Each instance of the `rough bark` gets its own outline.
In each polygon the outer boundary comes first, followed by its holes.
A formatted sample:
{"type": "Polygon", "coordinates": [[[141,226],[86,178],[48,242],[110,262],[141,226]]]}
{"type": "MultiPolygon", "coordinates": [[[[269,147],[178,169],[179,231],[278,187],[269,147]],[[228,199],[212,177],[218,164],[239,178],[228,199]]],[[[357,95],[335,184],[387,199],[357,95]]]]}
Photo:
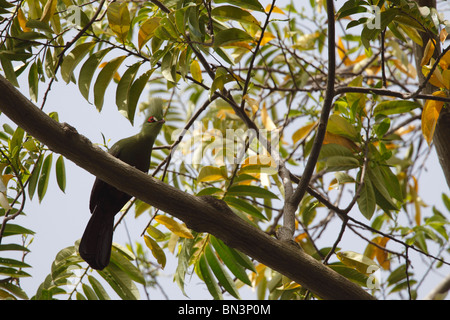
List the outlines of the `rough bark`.
{"type": "Polygon", "coordinates": [[[76,129],[67,124],[60,124],[49,117],[33,104],[4,78],[0,75],[0,110],[25,131],[46,145],[53,151],[61,154],[79,166],[115,187],[136,197],[182,220],[192,229],[199,232],[207,232],[222,240],[230,246],[237,249],[295,281],[308,289],[322,299],[374,299],[374,297],[358,286],[303,252],[295,243],[279,241],[241,219],[232,212],[224,202],[211,197],[197,197],[179,190],[151,177],[113,157],[94,145],[85,137],[77,133],[76,129]]]}
{"type": "MultiPolygon", "coordinates": [[[[448,186],[450,187],[450,132],[450,112],[449,107],[447,104],[441,111],[436,127],[433,139],[433,141],[440,164],[444,174],[448,186]]],[[[417,72],[419,77],[419,83],[423,83],[425,81],[425,77],[422,73],[420,63],[422,59],[425,47],[430,38],[429,33],[422,32],[420,34],[425,45],[421,46],[414,44],[414,52],[417,72]]],[[[433,8],[436,8],[436,0],[418,0],[417,3],[421,6],[425,6],[433,8]]],[[[430,94],[439,89],[429,84],[421,91],[426,94],[430,94]]],[[[441,52],[439,38],[435,37],[436,48],[434,53],[434,57],[437,58],[441,52]]]]}

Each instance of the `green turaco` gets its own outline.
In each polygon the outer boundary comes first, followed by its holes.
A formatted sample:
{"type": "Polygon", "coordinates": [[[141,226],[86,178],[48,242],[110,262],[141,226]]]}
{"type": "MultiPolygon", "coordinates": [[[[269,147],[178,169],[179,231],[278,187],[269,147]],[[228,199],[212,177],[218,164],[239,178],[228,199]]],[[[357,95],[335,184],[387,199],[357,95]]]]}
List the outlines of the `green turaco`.
{"type": "MultiPolygon", "coordinates": [[[[89,207],[92,214],[82,237],[79,247],[79,252],[82,258],[93,268],[98,270],[102,270],[109,264],[111,252],[113,233],[114,217],[132,197],[97,178],[94,183],[91,193],[89,207]]],[[[110,148],[109,153],[115,157],[136,168],[144,172],[149,171],[151,155],[154,142],[164,123],[163,116],[163,100],[159,98],[153,98],[150,102],[148,117],[141,130],[138,134],[121,140],[117,142],[110,148]]]]}

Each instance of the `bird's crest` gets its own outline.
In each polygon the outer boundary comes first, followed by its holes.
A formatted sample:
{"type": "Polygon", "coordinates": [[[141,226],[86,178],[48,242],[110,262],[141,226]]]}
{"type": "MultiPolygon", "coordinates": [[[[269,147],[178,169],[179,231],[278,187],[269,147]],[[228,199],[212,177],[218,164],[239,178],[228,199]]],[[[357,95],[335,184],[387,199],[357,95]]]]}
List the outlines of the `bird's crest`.
{"type": "Polygon", "coordinates": [[[161,98],[151,98],[148,105],[146,115],[146,119],[147,119],[152,116],[159,120],[163,119],[163,112],[164,100],[161,98]]]}

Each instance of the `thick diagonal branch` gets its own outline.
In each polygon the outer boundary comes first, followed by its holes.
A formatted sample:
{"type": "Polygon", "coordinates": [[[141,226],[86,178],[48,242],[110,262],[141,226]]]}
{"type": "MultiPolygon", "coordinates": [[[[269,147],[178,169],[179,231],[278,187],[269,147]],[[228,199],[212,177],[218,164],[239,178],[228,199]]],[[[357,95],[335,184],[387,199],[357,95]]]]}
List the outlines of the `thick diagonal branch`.
{"type": "Polygon", "coordinates": [[[236,216],[224,202],[211,197],[197,197],[177,189],[151,177],[115,158],[94,145],[85,137],[81,135],[70,125],[57,123],[34,105],[3,77],[0,75],[0,110],[19,126],[54,151],[61,154],[79,166],[115,187],[176,217],[183,221],[191,228],[199,232],[207,232],[221,239],[230,246],[239,250],[300,284],[323,299],[373,299],[373,297],[363,289],[306,254],[298,247],[275,239],[236,216]]]}

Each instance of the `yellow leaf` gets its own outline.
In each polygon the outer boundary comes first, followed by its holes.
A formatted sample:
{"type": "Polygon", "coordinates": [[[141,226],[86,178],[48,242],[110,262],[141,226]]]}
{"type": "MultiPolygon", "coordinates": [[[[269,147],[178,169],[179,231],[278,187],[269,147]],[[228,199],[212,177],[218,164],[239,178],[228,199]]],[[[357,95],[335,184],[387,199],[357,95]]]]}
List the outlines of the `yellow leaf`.
{"type": "Polygon", "coordinates": [[[8,210],[10,210],[12,208],[9,202],[5,193],[1,192],[0,193],[0,205],[3,209],[8,210]]]}
{"type": "Polygon", "coordinates": [[[186,238],[193,239],[193,236],[189,229],[187,228],[185,224],[181,224],[176,221],[170,217],[161,215],[156,215],[155,220],[162,224],[175,234],[181,237],[186,238]]]}
{"type": "Polygon", "coordinates": [[[151,250],[152,254],[156,259],[159,264],[161,265],[162,269],[164,269],[166,262],[166,257],[164,252],[155,240],[146,235],[144,235],[144,241],[147,247],[151,250]]]}
{"type": "Polygon", "coordinates": [[[47,1],[44,8],[43,13],[41,17],[40,21],[45,22],[49,22],[50,20],[53,16],[56,10],[57,0],[47,0],[47,1]]]}
{"type": "Polygon", "coordinates": [[[450,89],[450,70],[448,69],[446,69],[442,71],[442,79],[444,86],[446,89],[450,89]]]}
{"type": "Polygon", "coordinates": [[[235,41],[237,42],[233,42],[227,43],[226,47],[238,47],[248,49],[250,52],[252,49],[252,48],[247,42],[239,41],[235,41]]]}
{"type": "Polygon", "coordinates": [[[296,236],[294,240],[297,242],[299,242],[303,240],[308,238],[308,237],[307,233],[304,232],[302,233],[297,236],[296,236]]]}
{"type": "MultiPolygon", "coordinates": [[[[260,176],[261,172],[269,175],[276,174],[278,171],[275,160],[268,154],[260,154],[251,156],[250,156],[243,161],[239,170],[239,174],[247,174],[259,179],[263,177],[260,176]]],[[[251,180],[246,181],[244,180],[241,184],[251,184],[251,180]]]]}
{"type": "Polygon", "coordinates": [[[295,44],[294,43],[293,48],[301,50],[310,50],[315,48],[316,39],[320,37],[320,31],[319,33],[318,31],[310,34],[305,34],[299,37],[295,44]]]}
{"type": "Polygon", "coordinates": [[[375,243],[380,247],[375,247],[375,255],[380,265],[383,269],[388,270],[390,269],[390,261],[388,258],[388,252],[380,248],[385,248],[387,243],[390,239],[386,237],[377,237],[375,243]]]}
{"type": "Polygon", "coordinates": [[[444,69],[445,70],[449,68],[450,64],[450,51],[447,51],[441,58],[439,62],[440,67],[444,69]]]}
{"type": "Polygon", "coordinates": [[[125,43],[130,29],[130,13],[128,9],[127,2],[112,2],[109,6],[107,10],[107,14],[109,26],[113,32],[117,35],[118,39],[121,43],[125,43]]]}
{"type": "Polygon", "coordinates": [[[265,106],[264,104],[263,107],[261,111],[261,119],[263,124],[266,129],[270,131],[276,129],[276,126],[273,121],[269,115],[265,106]]]}
{"type": "Polygon", "coordinates": [[[194,80],[199,81],[197,82],[202,82],[202,74],[199,62],[197,60],[193,60],[190,66],[190,71],[194,80]]]}
{"type": "Polygon", "coordinates": [[[411,40],[417,44],[422,47],[423,46],[423,42],[422,38],[417,30],[417,29],[408,26],[404,24],[399,24],[399,26],[406,34],[411,40]]]}
{"type": "Polygon", "coordinates": [[[315,122],[311,123],[310,123],[300,128],[296,131],[294,133],[292,136],[293,144],[295,144],[299,141],[307,136],[315,127],[317,123],[315,122]]]}
{"type": "Polygon", "coordinates": [[[361,254],[351,251],[346,251],[344,252],[338,252],[336,255],[341,262],[347,266],[351,267],[364,274],[370,274],[374,272],[369,272],[373,265],[374,266],[379,266],[373,260],[361,254]]]}
{"type": "Polygon", "coordinates": [[[402,127],[395,131],[395,135],[396,134],[401,136],[411,132],[416,128],[416,126],[411,124],[407,127],[402,127]]]}
{"type": "Polygon", "coordinates": [[[218,167],[210,166],[205,166],[203,167],[202,167],[197,178],[198,182],[209,182],[214,181],[223,180],[227,178],[226,173],[227,172],[218,167]]]}
{"type": "MultiPolygon", "coordinates": [[[[260,45],[263,46],[272,40],[275,39],[275,36],[271,33],[267,31],[265,31],[262,39],[260,45]]],[[[261,36],[261,32],[257,32],[256,35],[256,39],[258,39],[259,40],[261,36]]]]}
{"type": "MultiPolygon", "coordinates": [[[[433,138],[434,133],[438,118],[441,110],[445,102],[432,100],[426,100],[422,113],[421,126],[422,124],[422,132],[428,144],[430,145],[433,138]]],[[[433,96],[443,97],[447,97],[446,93],[442,91],[437,91],[433,93],[433,96]]]]}
{"type": "Polygon", "coordinates": [[[362,54],[360,55],[356,58],[353,60],[353,64],[355,64],[362,61],[367,58],[366,54],[362,54]]]}
{"type": "Polygon", "coordinates": [[[353,64],[353,62],[348,58],[347,53],[348,55],[347,50],[344,45],[340,36],[338,39],[337,49],[338,53],[338,54],[340,58],[346,66],[353,64]]]}
{"type": "Polygon", "coordinates": [[[331,133],[327,131],[325,134],[325,138],[324,139],[323,144],[338,144],[343,146],[351,150],[352,151],[359,150],[359,147],[353,142],[351,140],[339,135],[331,133]]]}
{"type": "MultiPolygon", "coordinates": [[[[14,175],[10,174],[5,174],[3,175],[2,176],[2,181],[5,187],[6,186],[7,186],[8,183],[10,179],[14,177],[14,175]]],[[[0,190],[0,191],[4,191],[2,190],[0,190]]]]}
{"type": "MultiPolygon", "coordinates": [[[[276,6],[273,6],[272,13],[286,14],[281,10],[281,9],[276,6]]],[[[265,12],[268,13],[272,7],[272,5],[270,4],[268,4],[265,9],[265,12]]]]}
{"type": "Polygon", "coordinates": [[[445,28],[441,28],[443,29],[440,31],[439,39],[440,37],[440,42],[443,43],[446,39],[448,35],[448,34],[445,28]]]}
{"type": "Polygon", "coordinates": [[[417,226],[420,226],[421,224],[421,210],[420,201],[419,197],[415,196],[413,200],[414,201],[415,213],[415,221],[417,226]]]}
{"type": "Polygon", "coordinates": [[[408,62],[408,66],[405,66],[400,60],[396,59],[392,59],[393,62],[397,69],[408,76],[409,77],[413,79],[415,79],[417,75],[416,70],[412,64],[408,62]]]}
{"type": "Polygon", "coordinates": [[[258,110],[259,108],[259,105],[256,99],[250,98],[247,93],[243,98],[251,108],[254,115],[258,110]]]}
{"type": "Polygon", "coordinates": [[[235,111],[233,110],[231,106],[227,107],[222,107],[217,111],[216,115],[220,120],[224,120],[227,116],[234,115],[235,115],[235,111]]]}
{"type": "Polygon", "coordinates": [[[436,69],[434,74],[433,72],[433,76],[432,74],[429,80],[429,83],[436,87],[440,88],[444,88],[444,84],[438,79],[443,77],[438,77],[435,75],[437,70],[436,69]]]}
{"type": "Polygon", "coordinates": [[[20,8],[18,11],[18,18],[19,24],[21,28],[24,32],[30,32],[31,30],[31,28],[27,27],[26,26],[27,21],[25,16],[22,10],[20,8]]]}
{"type": "Polygon", "coordinates": [[[175,251],[176,246],[178,242],[179,236],[174,233],[172,233],[167,246],[170,252],[173,254],[175,251]]]}
{"type": "Polygon", "coordinates": [[[159,25],[160,23],[161,18],[159,17],[152,17],[144,22],[141,26],[138,33],[138,42],[139,50],[142,50],[141,49],[146,42],[153,36],[154,32],[159,25]]]}
{"type": "Polygon", "coordinates": [[[428,64],[428,62],[431,58],[434,52],[435,48],[433,41],[429,40],[426,47],[424,51],[423,57],[421,61],[421,66],[428,64]]]}

